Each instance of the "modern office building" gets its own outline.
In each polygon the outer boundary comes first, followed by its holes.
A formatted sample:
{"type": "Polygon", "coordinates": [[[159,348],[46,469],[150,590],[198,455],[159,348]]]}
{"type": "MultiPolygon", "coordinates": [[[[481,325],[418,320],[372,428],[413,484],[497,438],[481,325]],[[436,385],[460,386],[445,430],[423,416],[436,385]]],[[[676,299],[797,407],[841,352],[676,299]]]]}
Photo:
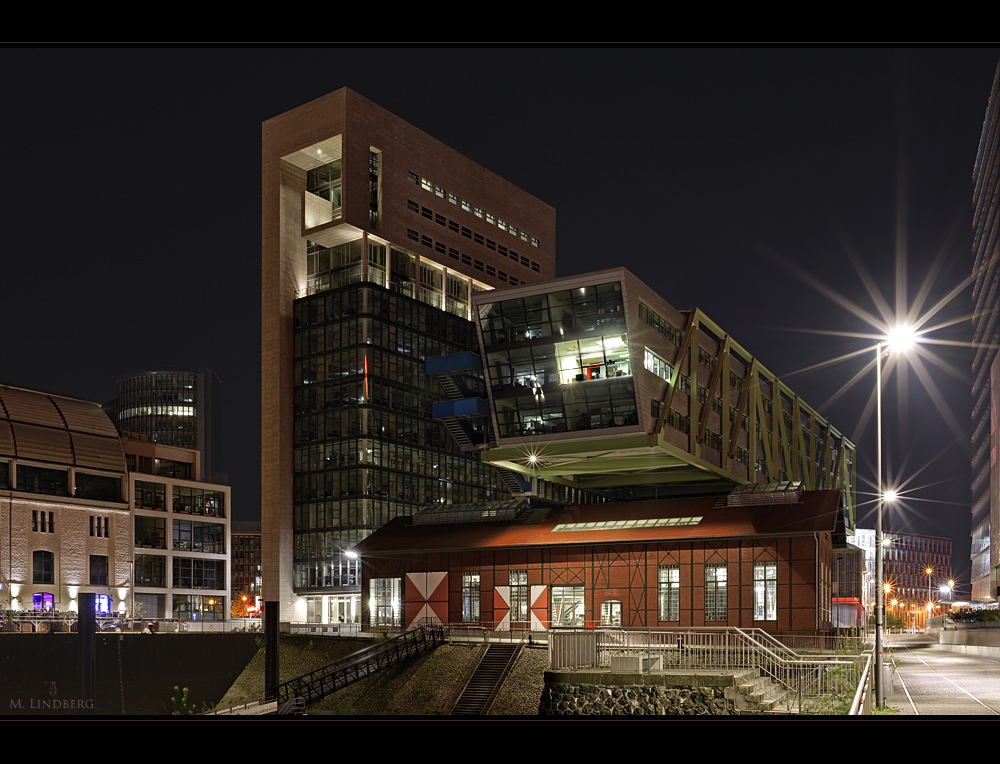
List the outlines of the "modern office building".
{"type": "MultiPolygon", "coordinates": [[[[425,359],[476,349],[471,297],[478,291],[551,279],[555,274],[555,215],[552,208],[346,87],[263,123],[262,184],[262,504],[264,600],[279,602],[281,621],[353,622],[361,614],[358,562],[344,553],[390,518],[413,514],[427,505],[500,500],[509,495],[497,471],[457,445],[431,413],[433,403],[444,397],[424,368],[425,359]]],[[[465,380],[474,389],[483,383],[470,373],[465,380]]]]}
{"type": "MultiPolygon", "coordinates": [[[[926,616],[928,602],[934,603],[940,600],[953,598],[951,590],[946,594],[941,594],[941,587],[952,581],[952,541],[946,538],[904,533],[884,532],[885,542],[883,552],[883,580],[886,587],[885,604],[887,611],[894,613],[911,626],[922,627],[926,616]]],[[[859,528],[851,542],[865,554],[865,583],[864,590],[865,606],[868,613],[873,613],[876,586],[874,530],[859,528]]]]}
{"type": "Polygon", "coordinates": [[[131,465],[129,480],[132,506],[134,577],[134,605],[125,609],[144,619],[177,619],[185,621],[221,621],[230,618],[230,540],[231,494],[229,486],[202,481],[200,454],[195,450],[163,445],[140,436],[123,434],[125,453],[131,465]]]}
{"type": "Polygon", "coordinates": [[[138,372],[118,379],[116,397],[104,407],[120,431],[145,435],[153,443],[198,451],[201,459],[200,474],[204,479],[227,483],[221,461],[221,409],[220,382],[211,369],[198,370],[162,370],[138,372]]]}
{"type": "Polygon", "coordinates": [[[78,611],[80,594],[95,594],[99,613],[128,609],[130,590],[130,521],[126,461],[117,430],[98,404],[56,395],[0,385],[0,603],[0,607],[13,610],[78,611]]]}
{"type": "Polygon", "coordinates": [[[886,588],[885,603],[888,610],[895,607],[900,616],[904,608],[909,612],[910,625],[922,629],[929,611],[932,615],[941,614],[934,604],[943,599],[951,599],[952,571],[952,540],[945,538],[903,533],[884,533],[886,540],[883,551],[883,577],[886,588]],[[948,587],[947,594],[940,591],[943,586],[948,587]]]}
{"type": "Polygon", "coordinates": [[[262,577],[262,542],[261,523],[257,521],[232,521],[231,526],[231,595],[234,602],[231,612],[242,617],[259,614],[261,605],[262,577]]]}
{"type": "Polygon", "coordinates": [[[875,533],[874,529],[857,528],[853,537],[849,540],[850,544],[861,549],[864,556],[864,569],[862,590],[861,595],[863,605],[867,613],[872,613],[876,600],[876,584],[875,533]]]}
{"type": "Polygon", "coordinates": [[[972,506],[971,557],[972,579],[972,599],[982,602],[996,601],[1000,596],[1000,442],[1000,364],[997,349],[1000,345],[1000,63],[998,65],[987,107],[973,174],[973,246],[975,285],[973,290],[974,312],[973,322],[975,355],[973,366],[972,506]]]}

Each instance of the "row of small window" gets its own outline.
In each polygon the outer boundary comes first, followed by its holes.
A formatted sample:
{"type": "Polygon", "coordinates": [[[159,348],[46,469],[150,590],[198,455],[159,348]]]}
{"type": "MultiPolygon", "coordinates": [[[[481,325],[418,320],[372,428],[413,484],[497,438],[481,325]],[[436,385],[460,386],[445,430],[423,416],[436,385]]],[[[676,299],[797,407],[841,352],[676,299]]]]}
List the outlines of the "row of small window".
{"type": "Polygon", "coordinates": [[[536,247],[540,246],[540,241],[523,230],[519,232],[517,228],[496,217],[491,213],[487,212],[452,193],[448,193],[442,188],[432,183],[429,179],[420,177],[412,172],[408,172],[408,180],[413,183],[443,199],[447,198],[449,202],[474,215],[492,225],[496,225],[499,229],[507,232],[536,247]]]}
{"type": "MultiPolygon", "coordinates": [[[[17,464],[12,468],[10,462],[2,461],[0,465],[0,488],[13,488],[18,491],[47,495],[70,496],[70,481],[68,468],[37,466],[23,463],[17,464]],[[11,485],[11,471],[15,472],[14,485],[11,485]]],[[[116,476],[98,475],[77,470],[75,474],[73,496],[100,501],[122,502],[122,479],[116,476]]]]}
{"type": "MultiPolygon", "coordinates": [[[[49,551],[35,550],[32,557],[33,567],[32,578],[33,584],[55,584],[55,554],[49,551]]],[[[108,586],[109,570],[108,557],[104,555],[89,555],[89,562],[90,566],[89,585],[94,586],[108,586]]]]}
{"type": "MultiPolygon", "coordinates": [[[[586,615],[585,586],[551,586],[550,591],[551,621],[552,626],[584,625],[586,615]]],[[[777,621],[777,563],[759,563],[754,565],[754,621],[777,621]]],[[[724,622],[728,620],[728,569],[726,565],[705,565],[704,598],[705,621],[724,622]]],[[[400,579],[372,579],[371,584],[371,610],[373,622],[378,625],[399,625],[400,579]]],[[[658,573],[658,617],[661,622],[679,621],[681,586],[680,565],[660,566],[658,573]]],[[[480,622],[481,579],[479,571],[469,571],[462,574],[461,603],[463,622],[480,622]]],[[[511,621],[528,620],[527,587],[527,571],[513,569],[510,573],[511,599],[511,621]]],[[[607,617],[607,625],[621,625],[620,608],[602,607],[602,625],[607,617]]]]}
{"type": "MultiPolygon", "coordinates": [[[[425,246],[433,249],[439,254],[443,255],[447,254],[451,259],[461,262],[465,265],[472,265],[475,269],[485,273],[489,276],[515,286],[526,283],[516,277],[472,257],[451,247],[447,247],[444,242],[436,241],[426,235],[422,235],[414,229],[407,229],[408,238],[425,246]]],[[[538,263],[532,263],[533,270],[540,270],[535,267],[538,263]]],[[[491,242],[487,242],[488,247],[491,242]]]]}
{"type": "MultiPolygon", "coordinates": [[[[55,528],[54,511],[46,511],[32,510],[32,531],[43,533],[55,533],[55,528]]],[[[91,515],[89,518],[89,536],[109,538],[109,518],[91,515]]]]}
{"type": "Polygon", "coordinates": [[[682,332],[675,327],[668,321],[650,308],[644,303],[640,301],[639,306],[639,310],[640,320],[644,321],[656,331],[669,339],[676,345],[680,345],[683,338],[682,332]]]}
{"type": "MultiPolygon", "coordinates": [[[[754,567],[754,621],[773,621],[777,619],[777,563],[756,563],[754,567]]],[[[706,565],[704,587],[704,613],[706,621],[728,621],[728,570],[726,565],[706,565]]],[[[658,573],[658,612],[660,622],[680,621],[680,604],[681,584],[680,565],[660,566],[658,573]]]]}
{"type": "Polygon", "coordinates": [[[540,264],[525,256],[519,254],[513,250],[509,250],[506,246],[475,232],[459,223],[418,204],[412,200],[408,200],[407,204],[410,211],[418,213],[455,233],[459,233],[464,237],[473,241],[481,246],[485,246],[489,249],[495,251],[517,263],[525,267],[530,267],[533,271],[540,272],[540,264]]]}

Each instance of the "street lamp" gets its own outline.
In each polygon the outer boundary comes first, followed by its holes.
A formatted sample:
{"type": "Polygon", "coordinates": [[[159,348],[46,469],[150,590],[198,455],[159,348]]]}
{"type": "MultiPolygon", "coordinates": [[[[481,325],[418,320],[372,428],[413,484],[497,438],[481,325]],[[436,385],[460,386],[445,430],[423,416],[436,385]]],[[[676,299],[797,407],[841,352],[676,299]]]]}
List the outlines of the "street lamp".
{"type": "MultiPolygon", "coordinates": [[[[928,619],[931,617],[932,613],[933,601],[932,597],[931,576],[933,572],[933,567],[928,566],[925,571],[928,578],[928,601],[927,603],[928,619]]],[[[927,622],[925,620],[925,630],[927,626],[927,622]]]]}
{"type": "Polygon", "coordinates": [[[905,350],[913,344],[915,337],[913,330],[907,327],[897,327],[883,340],[876,344],[877,437],[877,507],[875,544],[876,548],[877,603],[876,608],[875,682],[876,704],[879,709],[884,708],[883,663],[883,588],[882,516],[883,504],[895,500],[895,493],[883,494],[883,487],[881,457],[882,443],[882,388],[881,373],[883,349],[888,352],[905,350]]]}

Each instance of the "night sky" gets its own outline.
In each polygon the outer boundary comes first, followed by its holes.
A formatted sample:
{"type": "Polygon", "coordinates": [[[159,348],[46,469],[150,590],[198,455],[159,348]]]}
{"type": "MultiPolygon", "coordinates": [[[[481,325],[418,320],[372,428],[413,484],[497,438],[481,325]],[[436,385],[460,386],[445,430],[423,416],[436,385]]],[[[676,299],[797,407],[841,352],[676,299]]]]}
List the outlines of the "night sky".
{"type": "Polygon", "coordinates": [[[956,293],[923,328],[949,345],[923,344],[918,359],[934,392],[929,393],[916,368],[888,378],[884,395],[885,473],[909,492],[887,517],[885,529],[952,537],[959,590],[968,588],[971,392],[971,285],[971,174],[1000,49],[754,48],[119,48],[0,48],[0,144],[4,150],[0,383],[104,402],[113,396],[119,375],[153,368],[213,368],[224,383],[224,470],[230,474],[236,520],[259,517],[260,283],[260,123],[346,85],[556,208],[559,276],[624,265],[678,308],[700,307],[858,446],[859,525],[874,527],[875,423],[865,412],[873,396],[875,329],[856,313],[878,316],[878,294],[897,311],[897,285],[907,306],[929,285],[922,313],[956,293]],[[833,365],[809,368],[866,347],[873,350],[833,365]]]}

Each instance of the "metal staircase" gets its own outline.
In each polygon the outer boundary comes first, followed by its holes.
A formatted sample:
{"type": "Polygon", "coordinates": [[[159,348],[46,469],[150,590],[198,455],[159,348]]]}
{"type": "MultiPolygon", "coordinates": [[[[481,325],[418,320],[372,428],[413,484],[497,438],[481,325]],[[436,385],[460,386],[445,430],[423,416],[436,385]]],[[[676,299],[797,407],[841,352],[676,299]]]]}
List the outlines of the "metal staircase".
{"type": "MultiPolygon", "coordinates": [[[[451,436],[464,452],[485,446],[484,437],[490,415],[489,406],[485,396],[474,394],[466,383],[465,375],[472,373],[482,375],[482,362],[478,354],[466,352],[427,360],[427,370],[437,381],[443,392],[448,396],[447,400],[434,404],[433,416],[445,426],[451,436]],[[478,428],[473,426],[472,422],[480,422],[478,428]]],[[[531,490],[530,480],[527,484],[522,483],[515,472],[502,467],[495,467],[499,479],[512,496],[522,495],[531,490]]]]}
{"type": "Polygon", "coordinates": [[[442,627],[422,627],[416,630],[407,632],[387,641],[356,652],[338,661],[278,686],[276,699],[281,707],[294,699],[300,699],[300,706],[319,700],[346,686],[399,663],[427,652],[444,643],[444,632],[442,627]]]}
{"type": "Polygon", "coordinates": [[[505,680],[520,653],[521,645],[503,644],[495,644],[488,647],[450,713],[454,716],[477,716],[484,715],[488,712],[505,680]]]}

